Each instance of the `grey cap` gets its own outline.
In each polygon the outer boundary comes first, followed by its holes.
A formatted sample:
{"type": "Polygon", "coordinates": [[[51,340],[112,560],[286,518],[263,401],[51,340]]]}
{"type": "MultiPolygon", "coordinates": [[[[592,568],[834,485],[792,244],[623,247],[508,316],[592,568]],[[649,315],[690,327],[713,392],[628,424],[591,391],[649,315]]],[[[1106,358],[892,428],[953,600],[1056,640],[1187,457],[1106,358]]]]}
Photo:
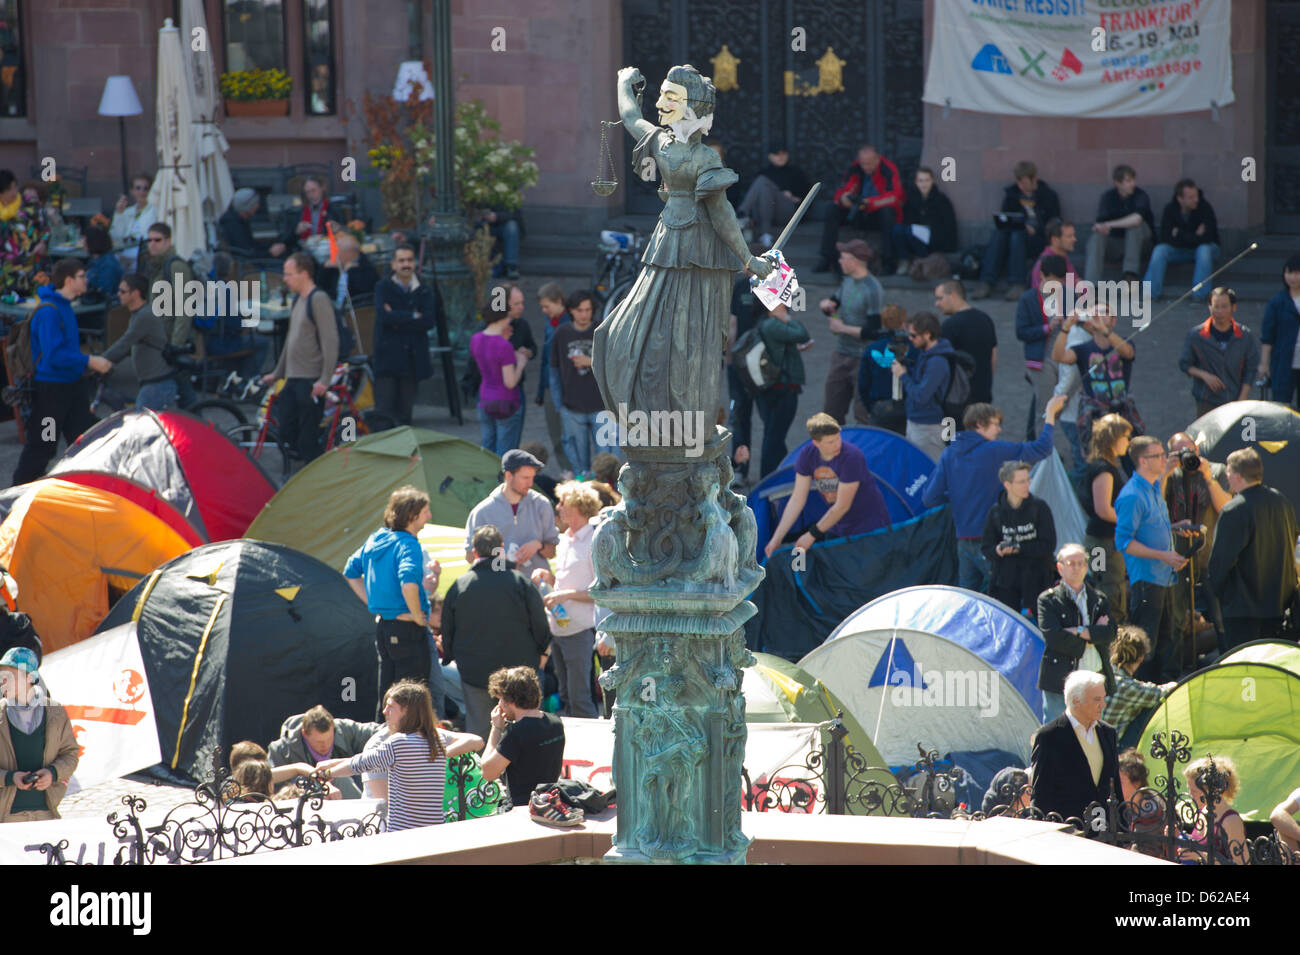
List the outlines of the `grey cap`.
{"type": "Polygon", "coordinates": [[[540,471],[545,465],[533,455],[521,449],[513,449],[502,455],[501,466],[503,471],[510,473],[515,471],[524,466],[534,467],[540,471]]]}
{"type": "Polygon", "coordinates": [[[259,201],[259,197],[256,191],[251,188],[245,187],[239,189],[235,192],[231,203],[236,212],[241,213],[245,213],[250,211],[256,207],[259,201]]]}

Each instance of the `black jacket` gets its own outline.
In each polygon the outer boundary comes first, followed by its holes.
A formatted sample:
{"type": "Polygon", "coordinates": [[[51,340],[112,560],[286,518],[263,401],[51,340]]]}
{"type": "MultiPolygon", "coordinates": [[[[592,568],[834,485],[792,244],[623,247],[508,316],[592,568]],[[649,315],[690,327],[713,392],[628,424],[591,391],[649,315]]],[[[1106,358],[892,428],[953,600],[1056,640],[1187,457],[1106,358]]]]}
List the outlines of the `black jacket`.
{"type": "MultiPolygon", "coordinates": [[[[374,265],[364,253],[360,253],[355,265],[349,270],[348,281],[348,293],[355,305],[360,297],[372,295],[379,280],[379,275],[374,265]]],[[[332,300],[337,299],[340,270],[338,265],[323,267],[318,285],[324,289],[332,300]]]]}
{"type": "Polygon", "coordinates": [[[1242,489],[1220,511],[1208,567],[1209,584],[1220,599],[1224,617],[1251,617],[1268,619],[1281,617],[1298,583],[1293,557],[1297,539],[1297,522],[1292,505],[1280,492],[1261,483],[1242,489]]]}
{"type": "Polygon", "coordinates": [[[218,224],[221,240],[229,249],[230,254],[237,258],[270,258],[269,244],[254,240],[250,222],[232,208],[228,208],[219,218],[218,224]]]}
{"type": "Polygon", "coordinates": [[[1032,806],[1045,814],[1054,812],[1067,819],[1073,817],[1082,818],[1088,804],[1108,799],[1112,790],[1118,796],[1121,792],[1118,770],[1117,734],[1114,726],[1098,720],[1096,728],[1102,751],[1103,762],[1098,784],[1094,786],[1088,761],[1066,713],[1037,729],[1032,739],[1031,764],[1032,806]]]}
{"type": "Polygon", "coordinates": [[[494,570],[492,558],[481,558],[455,581],[445,596],[442,615],[443,660],[456,660],[463,683],[484,689],[492,673],[501,668],[521,665],[536,668],[542,653],[550,643],[551,636],[541,595],[525,575],[517,570],[514,562],[505,561],[502,569],[494,570]]]}
{"type": "Polygon", "coordinates": [[[1199,245],[1207,243],[1219,243],[1216,218],[1213,208],[1199,191],[1200,197],[1198,205],[1185,220],[1177,198],[1172,199],[1164,208],[1157,242],[1169,244],[1181,249],[1194,249],[1199,245]],[[1204,233],[1199,236],[1195,234],[1197,228],[1203,223],[1206,227],[1204,233]]]}
{"type": "Polygon", "coordinates": [[[991,565],[991,586],[1002,588],[1018,588],[1023,593],[1038,594],[1051,585],[1055,573],[1053,557],[1056,549],[1056,535],[1053,517],[1046,502],[1030,494],[1019,508],[1011,508],[1004,489],[986,519],[981,541],[981,549],[991,565]],[[1008,541],[1021,547],[1018,554],[999,557],[996,553],[997,544],[1008,541]]]}
{"type": "MultiPolygon", "coordinates": [[[[1078,607],[1071,592],[1064,582],[1058,582],[1055,586],[1041,592],[1037,604],[1037,621],[1046,645],[1039,672],[1038,689],[1061,694],[1067,676],[1076,669],[1088,643],[1065,628],[1080,627],[1082,622],[1078,607]]],[[[1091,643],[1100,654],[1107,695],[1115,693],[1115,682],[1110,657],[1110,649],[1117,632],[1106,594],[1085,581],[1086,602],[1090,623],[1088,627],[1091,643]],[[1098,625],[1096,620],[1107,617],[1107,623],[1098,625]]]]}
{"type": "Polygon", "coordinates": [[[927,197],[922,197],[916,186],[908,186],[903,212],[903,223],[908,225],[915,224],[927,226],[932,230],[929,244],[931,251],[950,252],[957,250],[958,234],[954,208],[947,196],[934,186],[927,197]]]}
{"type": "Polygon", "coordinates": [[[375,376],[424,379],[432,375],[427,332],[435,326],[438,305],[434,287],[423,281],[411,291],[404,290],[390,274],[374,287],[375,323],[372,362],[375,376]]]}
{"type": "MultiPolygon", "coordinates": [[[[1054,190],[1040,179],[1033,195],[1034,205],[1034,215],[1027,222],[1036,229],[1037,236],[1040,240],[1045,241],[1044,227],[1049,220],[1062,216],[1059,198],[1054,190]]],[[[1018,184],[1014,183],[1004,189],[1004,196],[1000,212],[1024,212],[1025,208],[1021,203],[1022,194],[1018,184]]]]}

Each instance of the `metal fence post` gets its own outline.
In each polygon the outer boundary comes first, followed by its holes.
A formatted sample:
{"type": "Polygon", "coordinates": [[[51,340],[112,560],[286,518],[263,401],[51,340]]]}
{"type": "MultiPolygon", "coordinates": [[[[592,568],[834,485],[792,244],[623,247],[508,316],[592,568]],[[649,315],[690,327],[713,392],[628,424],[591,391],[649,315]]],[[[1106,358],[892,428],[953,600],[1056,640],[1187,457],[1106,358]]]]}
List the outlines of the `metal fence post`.
{"type": "Polygon", "coordinates": [[[827,750],[827,756],[825,780],[827,813],[838,815],[846,813],[846,762],[844,740],[848,732],[842,721],[842,712],[837,712],[835,719],[831,723],[829,729],[830,741],[827,750]]]}

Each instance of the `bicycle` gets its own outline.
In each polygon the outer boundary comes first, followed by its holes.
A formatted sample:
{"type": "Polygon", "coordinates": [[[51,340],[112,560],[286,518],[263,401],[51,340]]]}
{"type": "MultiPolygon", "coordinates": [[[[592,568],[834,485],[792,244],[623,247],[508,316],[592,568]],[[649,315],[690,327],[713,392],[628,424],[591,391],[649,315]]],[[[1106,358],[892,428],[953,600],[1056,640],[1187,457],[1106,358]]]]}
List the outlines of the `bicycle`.
{"type": "Polygon", "coordinates": [[[647,240],[646,235],[633,228],[629,233],[606,230],[601,233],[601,241],[598,245],[598,254],[592,282],[592,293],[602,318],[607,317],[630,290],[639,272],[639,259],[645,248],[647,240]]]}
{"type": "MultiPolygon", "coordinates": [[[[396,427],[396,422],[390,415],[368,408],[363,410],[358,403],[365,403],[366,392],[374,386],[368,356],[359,355],[348,358],[336,366],[329,388],[322,397],[324,408],[320,424],[322,452],[327,452],[340,444],[350,443],[359,437],[396,427]]],[[[280,471],[281,483],[287,480],[298,457],[280,432],[273,411],[284,383],[282,379],[261,393],[256,422],[239,422],[223,433],[251,458],[267,469],[280,471]],[[273,460],[262,461],[268,442],[279,456],[279,467],[275,468],[273,460]]]]}

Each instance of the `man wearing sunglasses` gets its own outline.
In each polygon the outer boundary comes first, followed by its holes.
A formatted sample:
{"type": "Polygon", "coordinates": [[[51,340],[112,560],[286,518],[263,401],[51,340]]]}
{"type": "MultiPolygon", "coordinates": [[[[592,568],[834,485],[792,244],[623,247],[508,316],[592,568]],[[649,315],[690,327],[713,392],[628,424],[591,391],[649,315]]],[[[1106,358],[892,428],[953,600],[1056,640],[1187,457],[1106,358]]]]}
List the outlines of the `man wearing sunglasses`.
{"type": "Polygon", "coordinates": [[[1115,501],[1116,514],[1115,547],[1123,554],[1129,581],[1129,622],[1145,630],[1154,649],[1135,676],[1143,681],[1162,683],[1177,679],[1179,666],[1172,633],[1171,589],[1176,575],[1188,561],[1175,551],[1168,508],[1163,493],[1165,479],[1179,463],[1177,457],[1167,457],[1160,441],[1150,435],[1132,438],[1129,453],[1138,467],[1115,501]]]}
{"type": "Polygon", "coordinates": [[[153,178],[146,174],[139,174],[132,179],[130,196],[122,195],[117,202],[109,231],[115,245],[127,246],[124,256],[133,264],[135,260],[138,244],[146,238],[148,229],[157,219],[157,211],[148,200],[153,178]]]}

